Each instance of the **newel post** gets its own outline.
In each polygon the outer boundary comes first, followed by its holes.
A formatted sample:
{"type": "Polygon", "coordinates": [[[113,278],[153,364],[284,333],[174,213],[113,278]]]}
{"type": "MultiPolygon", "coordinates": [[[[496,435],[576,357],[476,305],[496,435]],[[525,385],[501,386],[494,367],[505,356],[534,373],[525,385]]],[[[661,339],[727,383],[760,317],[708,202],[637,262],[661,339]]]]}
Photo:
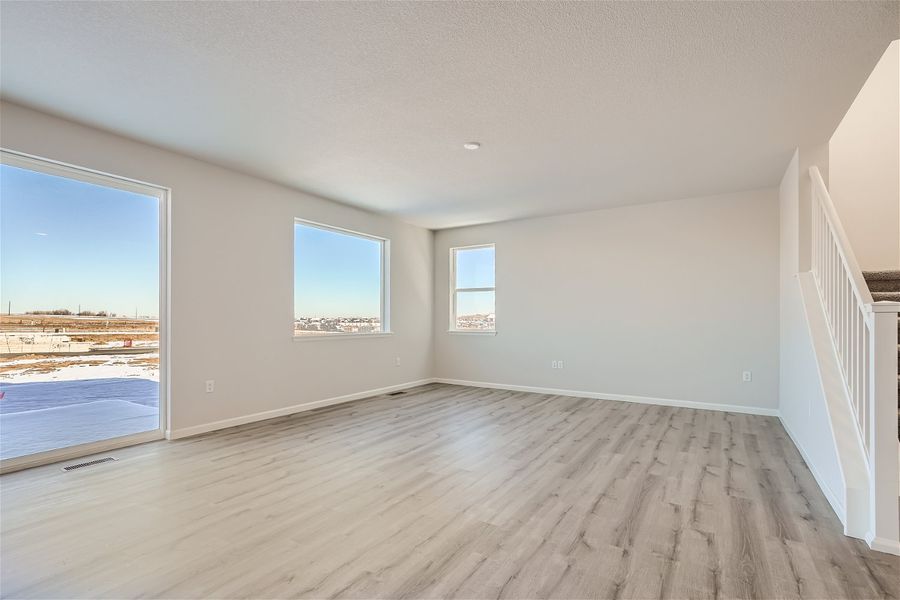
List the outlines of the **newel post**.
{"type": "Polygon", "coordinates": [[[869,305],[873,326],[870,341],[870,375],[869,406],[870,416],[869,463],[872,486],[870,496],[870,529],[867,540],[872,548],[896,554],[900,552],[900,520],[898,516],[898,495],[900,491],[900,461],[898,457],[898,431],[897,427],[898,391],[897,322],[900,303],[884,302],[869,305]]]}

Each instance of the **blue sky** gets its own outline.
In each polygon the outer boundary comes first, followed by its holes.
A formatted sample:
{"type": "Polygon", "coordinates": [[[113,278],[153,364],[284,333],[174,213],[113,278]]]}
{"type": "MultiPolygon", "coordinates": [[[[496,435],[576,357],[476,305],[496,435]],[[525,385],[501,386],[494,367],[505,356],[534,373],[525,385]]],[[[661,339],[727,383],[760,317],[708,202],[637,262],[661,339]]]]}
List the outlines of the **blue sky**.
{"type": "Polygon", "coordinates": [[[33,310],[65,308],[75,312],[80,304],[84,311],[106,311],[133,316],[136,310],[141,315],[158,316],[158,229],[159,223],[158,202],[155,198],[0,164],[0,299],[4,315],[11,300],[13,314],[33,310]]]}
{"type": "Polygon", "coordinates": [[[381,245],[378,241],[304,225],[295,224],[294,262],[294,317],[380,317],[381,245]]]}
{"type": "MultiPolygon", "coordinates": [[[[125,315],[158,315],[158,202],[155,198],[0,164],[0,300],[4,313],[11,300],[13,313],[44,309],[103,310],[125,315]]],[[[296,225],[294,254],[294,316],[349,316],[372,317],[380,315],[380,242],[308,226],[296,225]]],[[[494,285],[494,248],[458,251],[457,275],[459,287],[490,287],[494,285]]],[[[466,293],[459,298],[459,313],[493,312],[493,293],[466,293]]]]}
{"type": "MultiPolygon", "coordinates": [[[[294,317],[377,317],[380,312],[380,285],[381,247],[377,241],[296,223],[294,253],[294,317]]],[[[494,287],[494,248],[483,248],[457,251],[457,287],[494,287]]],[[[467,292],[459,295],[458,314],[494,313],[494,292],[467,292]]]]}
{"type": "MultiPolygon", "coordinates": [[[[495,250],[493,246],[483,248],[461,249],[456,251],[456,288],[482,288],[495,286],[495,250]]],[[[487,292],[459,292],[457,299],[457,315],[484,314],[495,312],[495,292],[487,292]]]]}

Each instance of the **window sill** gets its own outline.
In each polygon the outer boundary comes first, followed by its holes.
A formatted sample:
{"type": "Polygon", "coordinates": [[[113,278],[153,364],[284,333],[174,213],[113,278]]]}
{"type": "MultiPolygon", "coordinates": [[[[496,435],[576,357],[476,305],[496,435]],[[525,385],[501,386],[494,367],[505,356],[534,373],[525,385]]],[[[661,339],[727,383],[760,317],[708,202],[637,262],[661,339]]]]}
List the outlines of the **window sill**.
{"type": "Polygon", "coordinates": [[[448,330],[448,334],[459,335],[464,335],[487,336],[497,336],[497,330],[489,331],[485,331],[471,330],[473,331],[465,330],[448,330]]]}
{"type": "Polygon", "coordinates": [[[380,332],[376,333],[329,333],[309,335],[293,335],[293,342],[321,341],[325,340],[346,339],[375,338],[388,337],[392,336],[394,332],[380,332]]]}

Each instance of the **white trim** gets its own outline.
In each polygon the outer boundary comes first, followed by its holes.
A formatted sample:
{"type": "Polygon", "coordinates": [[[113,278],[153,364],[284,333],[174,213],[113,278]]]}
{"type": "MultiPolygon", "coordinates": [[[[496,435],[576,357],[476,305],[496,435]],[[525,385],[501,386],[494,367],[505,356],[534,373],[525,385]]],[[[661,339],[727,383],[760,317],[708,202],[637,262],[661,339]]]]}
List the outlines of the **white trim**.
{"type": "Polygon", "coordinates": [[[452,250],[470,250],[486,248],[495,247],[496,244],[493,242],[488,242],[490,243],[477,244],[461,246],[455,246],[450,249],[452,250]]]}
{"type": "Polygon", "coordinates": [[[813,462],[808,455],[782,416],[778,415],[780,421],[784,429],[787,433],[793,444],[798,450],[801,456],[836,515],[842,524],[846,524],[846,508],[844,504],[842,496],[837,493],[828,486],[813,462]]]}
{"type": "Polygon", "coordinates": [[[420,380],[329,398],[241,416],[221,420],[195,426],[172,430],[166,432],[166,437],[171,440],[183,438],[246,424],[294,414],[319,408],[372,397],[428,384],[435,382],[431,377],[420,380]]]}
{"type": "Polygon", "coordinates": [[[190,427],[167,431],[165,436],[169,439],[179,439],[246,424],[289,415],[319,408],[372,397],[428,384],[435,383],[536,393],[648,404],[771,416],[779,416],[777,409],[773,409],[657,398],[526,386],[469,381],[443,378],[427,378],[419,380],[349,394],[221,420],[190,427]]]}
{"type": "Polygon", "coordinates": [[[900,556],[900,542],[874,536],[871,534],[866,534],[865,540],[869,547],[873,550],[890,554],[900,556]]]}
{"type": "Polygon", "coordinates": [[[879,301],[865,305],[866,311],[870,313],[895,313],[900,312],[900,302],[884,301],[879,301]]]}
{"type": "Polygon", "coordinates": [[[63,448],[51,450],[17,458],[0,460],[0,474],[41,465],[85,456],[96,453],[164,438],[171,421],[171,379],[170,375],[171,359],[171,251],[171,188],[114,174],[0,147],[0,163],[53,176],[57,176],[100,186],[156,198],[158,202],[159,290],[158,311],[160,373],[158,407],[159,426],[156,430],[63,448]]]}
{"type": "Polygon", "coordinates": [[[168,193],[170,189],[163,186],[60,161],[55,160],[0,147],[0,155],[2,155],[2,163],[15,167],[30,170],[34,170],[47,174],[73,179],[84,182],[113,188],[142,195],[151,195],[159,198],[161,194],[168,193]]]}
{"type": "Polygon", "coordinates": [[[497,336],[497,330],[463,330],[451,329],[446,332],[454,335],[469,335],[492,336],[497,336]]]}
{"type": "Polygon", "coordinates": [[[299,217],[295,217],[294,220],[295,224],[299,224],[329,231],[365,238],[373,241],[380,242],[388,241],[388,238],[375,235],[350,229],[310,220],[299,217]]]}
{"type": "Polygon", "coordinates": [[[391,312],[391,239],[384,238],[382,244],[381,269],[381,321],[382,333],[388,334],[392,333],[391,312]]]}
{"type": "Polygon", "coordinates": [[[326,332],[306,334],[294,334],[293,338],[293,342],[321,341],[323,340],[344,339],[376,338],[393,336],[395,332],[387,331],[366,333],[354,333],[326,332]]]}
{"type": "Polygon", "coordinates": [[[779,416],[779,410],[772,408],[753,407],[745,406],[649,397],[563,389],[482,382],[442,378],[435,378],[433,382],[455,385],[496,389],[575,397],[676,407],[739,413],[767,416],[779,416]]]}
{"type": "Polygon", "coordinates": [[[160,238],[159,242],[161,251],[160,281],[159,334],[160,370],[160,395],[159,405],[160,409],[165,411],[161,418],[161,428],[160,432],[165,438],[165,432],[171,427],[172,415],[172,379],[171,374],[172,362],[171,358],[172,340],[172,263],[172,188],[165,188],[161,217],[165,222],[160,224],[160,238]]]}
{"type": "MultiPolygon", "coordinates": [[[[296,266],[293,261],[296,253],[296,226],[301,225],[341,234],[353,236],[380,243],[380,323],[382,330],[373,334],[362,334],[360,335],[391,334],[391,312],[390,308],[391,268],[390,262],[391,244],[391,239],[305,219],[298,217],[294,217],[294,229],[293,234],[294,244],[292,252],[292,270],[291,279],[293,283],[292,292],[296,289],[296,266]]],[[[292,332],[296,318],[293,301],[291,309],[292,318],[291,322],[292,332]]]]}
{"type": "Polygon", "coordinates": [[[461,292],[494,292],[494,303],[495,325],[493,330],[487,330],[480,333],[496,333],[496,243],[481,244],[465,246],[457,246],[449,248],[449,318],[448,333],[455,333],[461,331],[456,329],[457,321],[457,312],[458,294],[461,292]],[[494,287],[461,288],[457,288],[456,274],[457,268],[457,251],[475,250],[489,248],[494,249],[494,287]]]}
{"type": "Polygon", "coordinates": [[[71,460],[126,447],[153,441],[164,440],[162,430],[152,430],[145,432],[112,438],[65,448],[58,449],[7,459],[0,461],[0,474],[5,474],[29,468],[71,460]]]}

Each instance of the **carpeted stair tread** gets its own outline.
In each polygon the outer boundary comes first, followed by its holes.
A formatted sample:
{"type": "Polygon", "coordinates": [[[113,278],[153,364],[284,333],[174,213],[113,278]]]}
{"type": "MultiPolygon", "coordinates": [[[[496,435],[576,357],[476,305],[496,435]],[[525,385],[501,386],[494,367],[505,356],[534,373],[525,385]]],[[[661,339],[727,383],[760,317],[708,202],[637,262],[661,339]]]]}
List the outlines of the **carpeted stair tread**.
{"type": "Polygon", "coordinates": [[[895,271],[890,270],[886,271],[863,271],[863,277],[865,277],[866,281],[874,281],[880,279],[900,279],[900,271],[895,271]]]}
{"type": "Polygon", "coordinates": [[[866,283],[871,292],[900,292],[900,280],[878,280],[876,281],[870,281],[866,283]]]}
{"type": "Polygon", "coordinates": [[[864,272],[863,275],[871,292],[900,292],[900,271],[876,271],[872,272],[864,272]]]}
{"type": "Polygon", "coordinates": [[[881,271],[864,271],[863,276],[866,281],[889,280],[900,280],[900,270],[883,270],[881,271]]]}
{"type": "Polygon", "coordinates": [[[882,301],[900,302],[900,291],[892,292],[883,292],[873,291],[872,294],[873,300],[877,302],[882,301]]]}

